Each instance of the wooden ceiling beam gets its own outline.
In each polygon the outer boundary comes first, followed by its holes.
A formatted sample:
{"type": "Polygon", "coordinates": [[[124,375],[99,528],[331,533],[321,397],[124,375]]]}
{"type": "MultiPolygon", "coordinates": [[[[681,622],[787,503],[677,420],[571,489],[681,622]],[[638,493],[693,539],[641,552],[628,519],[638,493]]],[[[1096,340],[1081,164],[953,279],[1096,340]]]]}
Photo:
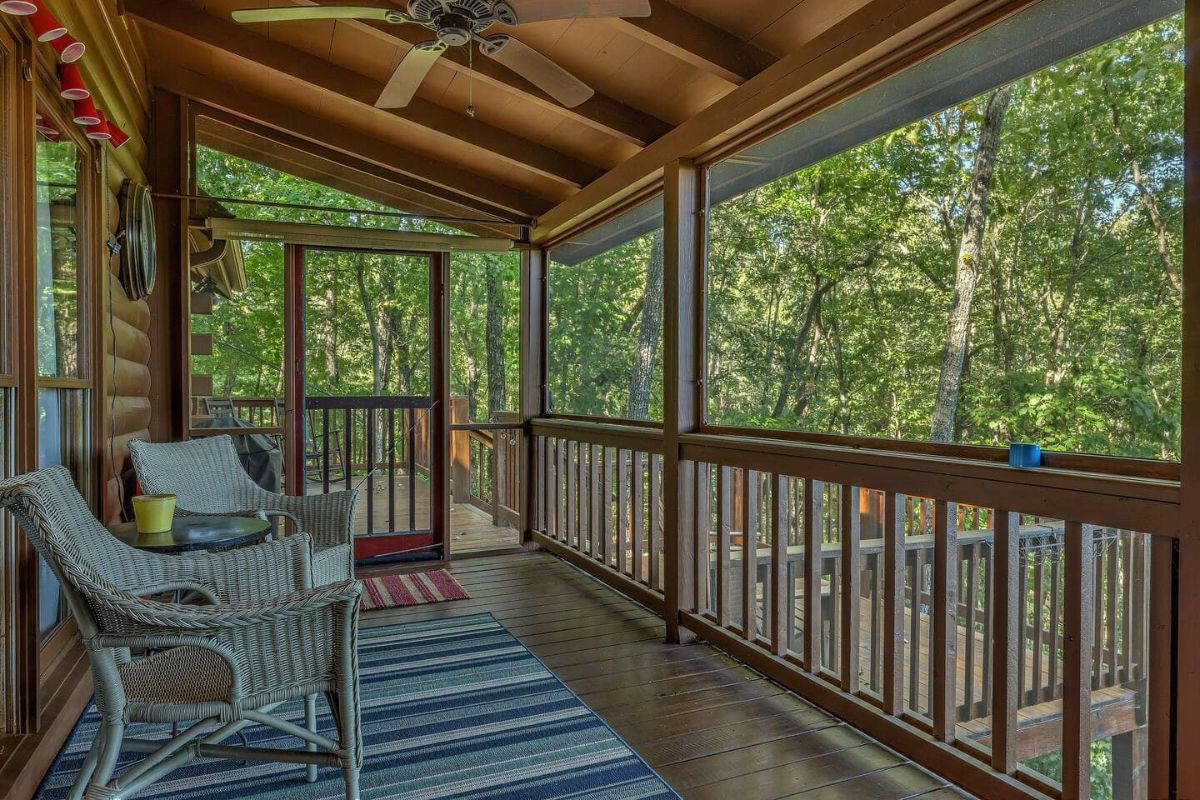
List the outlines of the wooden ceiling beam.
{"type": "Polygon", "coordinates": [[[665,0],[651,0],[651,15],[647,17],[622,18],[616,21],[625,31],[692,65],[707,71],[737,85],[741,85],[777,61],[773,55],[692,14],[665,0]]]}
{"type": "Polygon", "coordinates": [[[501,160],[576,188],[587,184],[603,173],[602,169],[511,133],[416,97],[405,109],[386,110],[373,107],[385,84],[254,32],[247,27],[223,20],[180,2],[165,3],[158,0],[124,0],[125,11],[159,30],[188,38],[208,49],[220,51],[263,66],[284,77],[308,84],[322,92],[351,100],[362,106],[364,113],[389,115],[425,129],[429,134],[456,140],[466,146],[479,149],[501,160]]]}
{"type": "MultiPolygon", "coordinates": [[[[476,52],[472,60],[463,48],[449,48],[442,54],[441,63],[461,74],[506,91],[516,93],[524,99],[611,136],[641,147],[665,135],[673,126],[669,123],[598,92],[589,100],[574,108],[566,108],[536,86],[497,62],[476,52]]],[[[336,23],[366,32],[391,45],[402,43],[406,48],[432,38],[431,31],[415,25],[395,25],[384,22],[341,20],[336,23]]],[[[293,5],[304,6],[329,5],[325,0],[289,0],[293,5]]]]}
{"type": "Polygon", "coordinates": [[[540,217],[530,239],[535,245],[551,242],[611,210],[633,196],[660,183],[664,166],[680,158],[705,160],[728,149],[731,140],[745,142],[752,133],[794,124],[958,42],[1031,4],[1032,0],[872,0],[867,4],[725,96],[663,137],[540,217]]]}
{"type": "Polygon", "coordinates": [[[519,222],[535,217],[550,205],[547,201],[506,185],[482,179],[477,173],[415,154],[405,148],[362,134],[339,123],[312,115],[159,59],[152,77],[156,86],[227,112],[239,118],[259,123],[281,135],[291,135],[340,154],[346,159],[357,159],[372,165],[386,175],[418,191],[475,209],[482,213],[519,222]]]}
{"type": "MultiPolygon", "coordinates": [[[[417,192],[409,187],[374,173],[357,169],[338,154],[322,152],[305,141],[291,137],[284,143],[274,131],[218,111],[205,112],[197,131],[198,142],[234,156],[255,162],[403,212],[453,217],[478,216],[477,211],[417,192]]],[[[520,238],[520,230],[514,227],[496,227],[471,223],[453,223],[453,227],[475,235],[520,238]]]]}

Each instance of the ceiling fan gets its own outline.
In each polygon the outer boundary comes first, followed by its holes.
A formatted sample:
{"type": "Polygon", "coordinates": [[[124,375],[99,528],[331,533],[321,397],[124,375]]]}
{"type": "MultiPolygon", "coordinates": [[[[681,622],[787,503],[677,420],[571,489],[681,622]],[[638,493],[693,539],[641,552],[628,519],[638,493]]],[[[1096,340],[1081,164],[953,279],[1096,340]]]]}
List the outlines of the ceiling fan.
{"type": "Polygon", "coordinates": [[[495,60],[531,82],[566,107],[576,107],[595,94],[592,88],[539,52],[507,34],[487,34],[488,29],[498,23],[509,26],[541,21],[584,18],[623,17],[646,17],[651,13],[649,0],[409,0],[406,9],[354,6],[296,6],[237,10],[231,15],[238,23],[249,23],[339,19],[372,20],[396,24],[412,23],[425,27],[436,35],[435,39],[415,44],[403,58],[375,104],[379,108],[401,108],[408,104],[436,61],[447,48],[477,43],[482,54],[495,60]]]}

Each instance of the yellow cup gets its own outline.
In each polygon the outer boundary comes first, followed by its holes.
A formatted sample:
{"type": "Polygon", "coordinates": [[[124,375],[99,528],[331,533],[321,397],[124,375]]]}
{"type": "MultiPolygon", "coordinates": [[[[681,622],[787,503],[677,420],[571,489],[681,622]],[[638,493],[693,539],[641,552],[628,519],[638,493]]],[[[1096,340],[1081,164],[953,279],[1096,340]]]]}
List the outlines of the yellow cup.
{"type": "Polygon", "coordinates": [[[161,533],[171,530],[177,497],[173,494],[137,495],[132,500],[138,533],[161,533]]]}

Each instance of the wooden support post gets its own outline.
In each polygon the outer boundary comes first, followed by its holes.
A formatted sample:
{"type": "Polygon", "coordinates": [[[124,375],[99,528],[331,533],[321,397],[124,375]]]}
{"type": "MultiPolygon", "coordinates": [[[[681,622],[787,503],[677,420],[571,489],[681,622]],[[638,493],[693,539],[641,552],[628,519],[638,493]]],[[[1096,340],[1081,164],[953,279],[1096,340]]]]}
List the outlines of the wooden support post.
{"type": "Polygon", "coordinates": [[[1092,527],[1076,522],[1066,522],[1064,528],[1065,571],[1064,586],[1064,626],[1062,783],[1064,796],[1084,800],[1090,797],[1091,775],[1090,747],[1092,731],[1091,704],[1091,664],[1094,639],[1095,587],[1095,547],[1092,527]]]}
{"type": "MultiPolygon", "coordinates": [[[[449,556],[450,524],[450,503],[448,459],[450,448],[450,412],[448,403],[450,382],[449,351],[450,301],[449,280],[450,257],[448,253],[436,253],[432,255],[431,274],[431,389],[436,402],[429,412],[430,526],[435,535],[441,535],[441,556],[449,556]]],[[[351,455],[348,447],[346,457],[351,455]]]]}
{"type": "MultiPolygon", "coordinates": [[[[527,542],[536,524],[534,517],[541,488],[538,483],[532,432],[529,422],[545,413],[547,320],[546,313],[546,278],[547,260],[546,251],[541,248],[532,248],[522,252],[519,340],[520,376],[520,417],[523,428],[519,471],[522,489],[519,508],[522,534],[527,542]]],[[[558,522],[561,532],[567,529],[561,518],[558,522]]]]}
{"type": "MultiPolygon", "coordinates": [[[[465,430],[452,430],[451,437],[452,487],[453,503],[464,504],[470,502],[471,490],[471,474],[470,463],[471,457],[470,432],[465,430]]],[[[450,397],[452,425],[469,423],[468,398],[464,396],[450,397]]]]}
{"type": "Polygon", "coordinates": [[[1019,515],[1003,510],[995,510],[994,541],[993,622],[992,630],[984,634],[992,636],[992,767],[1009,775],[1014,773],[1017,766],[1016,752],[1019,675],[1018,651],[1022,647],[1019,548],[1019,515]]]}
{"type": "Polygon", "coordinates": [[[698,431],[702,420],[703,386],[703,358],[704,226],[703,173],[693,162],[681,160],[667,165],[664,170],[664,254],[663,301],[664,447],[663,466],[664,592],[667,641],[680,642],[687,638],[681,630],[679,613],[696,609],[695,572],[695,464],[679,459],[679,435],[698,431]]]}
{"type": "Polygon", "coordinates": [[[935,504],[933,591],[933,625],[931,659],[934,663],[932,694],[932,715],[934,736],[945,743],[954,740],[957,715],[956,698],[958,572],[956,504],[938,500],[935,504]]]}
{"type": "MultiPolygon", "coordinates": [[[[305,494],[307,488],[306,431],[306,376],[301,355],[303,353],[306,305],[304,301],[305,291],[305,250],[302,245],[286,244],[284,248],[285,273],[284,278],[285,305],[284,326],[284,363],[291,368],[285,371],[284,390],[284,419],[280,421],[286,434],[283,438],[285,473],[287,479],[286,492],[298,496],[305,494]]],[[[322,463],[323,472],[328,475],[328,457],[322,463]]]]}

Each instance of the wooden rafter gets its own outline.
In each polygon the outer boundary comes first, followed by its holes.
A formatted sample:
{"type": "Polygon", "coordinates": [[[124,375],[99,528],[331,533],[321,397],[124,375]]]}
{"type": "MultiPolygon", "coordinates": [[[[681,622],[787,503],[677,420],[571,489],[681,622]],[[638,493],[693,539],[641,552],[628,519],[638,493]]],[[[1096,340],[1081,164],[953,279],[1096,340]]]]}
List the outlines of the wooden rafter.
{"type": "Polygon", "coordinates": [[[494,157],[573,187],[585,185],[603,173],[600,168],[441,106],[416,97],[405,109],[387,110],[375,109],[374,104],[383,89],[382,83],[285,44],[278,43],[247,28],[194,9],[183,3],[162,3],[155,0],[125,0],[125,11],[162,31],[189,38],[206,49],[223,52],[262,66],[284,77],[308,84],[318,91],[350,100],[360,105],[365,113],[393,116],[425,129],[429,134],[456,140],[467,146],[481,149],[494,157]]]}
{"type": "MultiPolygon", "coordinates": [[[[201,107],[197,135],[197,142],[230,154],[402,211],[433,216],[477,216],[479,211],[419,192],[401,183],[366,169],[367,165],[356,165],[341,154],[220,111],[201,107]]],[[[480,236],[518,237],[519,229],[510,226],[496,227],[471,223],[454,223],[453,227],[480,236]]]]}
{"type": "Polygon", "coordinates": [[[734,84],[741,84],[758,74],[775,62],[775,58],[769,53],[739,39],[730,33],[664,0],[651,0],[652,14],[647,17],[622,19],[618,22],[626,31],[693,65],[710,72],[734,84]]]}
{"type": "MultiPolygon", "coordinates": [[[[598,92],[589,100],[574,108],[566,108],[536,86],[491,59],[478,57],[471,59],[460,48],[449,48],[442,54],[441,63],[465,76],[472,76],[483,83],[515,93],[525,100],[587,125],[594,129],[642,147],[665,134],[673,127],[667,122],[598,92]]],[[[414,25],[394,25],[383,22],[343,20],[337,23],[366,32],[389,44],[402,44],[405,48],[430,39],[430,32],[414,25]]],[[[326,0],[290,0],[294,5],[313,6],[331,3],[326,0]]]]}
{"type": "Polygon", "coordinates": [[[514,213],[523,218],[534,217],[549,205],[546,201],[502,184],[482,180],[471,171],[416,155],[404,148],[355,131],[335,122],[298,111],[288,106],[189,71],[161,63],[153,77],[157,86],[185,97],[205,103],[239,117],[256,122],[281,134],[287,134],[373,166],[376,171],[421,192],[476,209],[482,213],[511,218],[514,213]]]}

